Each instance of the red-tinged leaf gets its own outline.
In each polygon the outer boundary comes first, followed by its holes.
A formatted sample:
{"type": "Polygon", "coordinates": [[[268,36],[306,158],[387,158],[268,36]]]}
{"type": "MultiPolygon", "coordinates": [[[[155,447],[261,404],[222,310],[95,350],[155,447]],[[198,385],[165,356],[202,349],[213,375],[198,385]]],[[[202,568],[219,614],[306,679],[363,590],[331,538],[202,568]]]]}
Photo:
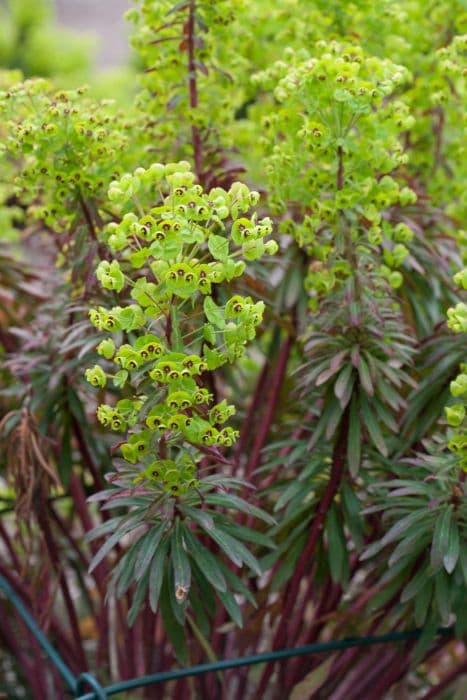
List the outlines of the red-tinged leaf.
{"type": "Polygon", "coordinates": [[[357,368],[361,385],[368,396],[373,396],[374,392],[374,388],[371,377],[368,365],[362,356],[361,358],[360,356],[357,368]]]}
{"type": "Polygon", "coordinates": [[[360,349],[359,345],[354,345],[351,350],[351,361],[354,368],[357,369],[358,367],[359,362],[360,358],[360,349]]]}
{"type": "Polygon", "coordinates": [[[347,364],[341,371],[334,385],[334,394],[339,400],[344,409],[350,399],[351,394],[355,378],[352,364],[347,364]]]}

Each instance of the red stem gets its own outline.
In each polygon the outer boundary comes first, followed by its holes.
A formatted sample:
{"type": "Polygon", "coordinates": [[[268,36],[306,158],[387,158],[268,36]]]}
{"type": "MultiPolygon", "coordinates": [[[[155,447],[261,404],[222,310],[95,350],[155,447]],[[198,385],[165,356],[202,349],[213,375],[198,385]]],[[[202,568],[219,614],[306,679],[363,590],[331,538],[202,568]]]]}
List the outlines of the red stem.
{"type": "Polygon", "coordinates": [[[438,697],[441,692],[447,688],[460,676],[467,673],[467,658],[464,662],[459,665],[451,672],[444,677],[437,685],[432,688],[423,696],[422,700],[431,700],[434,698],[438,697]]]}
{"type": "Polygon", "coordinates": [[[357,694],[353,692],[352,700],[359,700],[362,696],[369,700],[380,700],[386,693],[406,672],[409,665],[409,650],[412,645],[413,648],[413,641],[403,654],[397,653],[393,656],[389,663],[385,663],[378,668],[374,668],[367,678],[367,682],[364,687],[364,691],[357,694]]]}
{"type": "Polygon", "coordinates": [[[0,521],[0,535],[3,540],[6,547],[10,555],[12,561],[13,569],[19,573],[22,569],[20,561],[14,549],[9,535],[1,520],[0,521]]]}
{"type": "MultiPolygon", "coordinates": [[[[349,408],[347,407],[343,414],[340,425],[338,437],[334,447],[330,477],[324,494],[311,527],[309,538],[295,569],[294,575],[287,588],[281,619],[274,638],[273,645],[274,650],[284,647],[286,643],[288,626],[298,597],[300,586],[313,554],[318,543],[327,513],[338,490],[343,475],[346,458],[347,440],[349,425],[349,408]]],[[[274,668],[274,662],[269,662],[264,669],[256,696],[261,697],[264,693],[274,668]]]]}
{"type": "Polygon", "coordinates": [[[48,553],[52,564],[57,574],[65,605],[70,623],[71,633],[75,646],[75,653],[78,666],[83,672],[87,669],[87,663],[82,641],[78,618],[67,580],[63,572],[59,556],[57,552],[57,546],[54,541],[47,517],[43,512],[38,519],[41,528],[48,553]]]}
{"type": "Polygon", "coordinates": [[[24,639],[20,645],[17,633],[14,632],[9,622],[9,612],[0,599],[0,637],[3,641],[3,645],[11,654],[18,664],[28,683],[31,690],[35,691],[37,700],[48,700],[44,686],[42,673],[38,673],[38,670],[32,662],[31,656],[28,655],[24,639]]]}
{"type": "Polygon", "coordinates": [[[270,365],[268,360],[266,360],[257,382],[254,394],[241,427],[240,435],[235,447],[235,452],[237,459],[242,455],[251,435],[252,425],[259,406],[261,404],[268,377],[270,365]]]}
{"type": "MultiPolygon", "coordinates": [[[[329,580],[329,585],[323,585],[321,599],[316,610],[313,622],[300,640],[294,643],[301,645],[309,644],[315,641],[319,635],[325,624],[324,616],[335,609],[338,604],[343,592],[342,587],[329,580]]],[[[288,665],[284,664],[285,682],[285,687],[291,690],[298,681],[311,670],[307,659],[291,659],[288,665]]],[[[311,589],[315,583],[311,580],[309,588],[303,599],[302,611],[294,616],[294,620],[299,624],[303,623],[304,618],[305,608],[311,598],[311,589]]]]}
{"type": "Polygon", "coordinates": [[[261,453],[267,438],[274,416],[277,406],[280,393],[285,376],[287,365],[292,347],[293,337],[290,333],[281,347],[271,385],[271,390],[267,407],[266,412],[260,424],[252,450],[246,467],[245,476],[247,480],[251,479],[253,473],[260,463],[261,453]]]}
{"type": "MultiPolygon", "coordinates": [[[[196,4],[195,0],[191,0],[189,7],[189,13],[187,23],[187,40],[188,62],[189,84],[189,99],[191,108],[196,108],[198,104],[197,79],[197,72],[195,60],[195,16],[196,4]]],[[[196,174],[199,182],[203,185],[203,177],[202,168],[203,164],[202,147],[202,142],[198,127],[192,125],[192,138],[193,154],[196,174]]]]}

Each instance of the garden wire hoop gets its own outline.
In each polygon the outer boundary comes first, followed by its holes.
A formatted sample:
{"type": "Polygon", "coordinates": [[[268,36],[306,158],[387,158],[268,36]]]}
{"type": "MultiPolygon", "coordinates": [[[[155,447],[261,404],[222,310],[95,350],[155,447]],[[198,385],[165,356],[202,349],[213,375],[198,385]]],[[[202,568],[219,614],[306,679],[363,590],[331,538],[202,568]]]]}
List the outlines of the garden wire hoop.
{"type": "MultiPolygon", "coordinates": [[[[36,621],[7,580],[0,575],[0,589],[5,595],[58,672],[74,700],[105,700],[111,696],[126,691],[158,684],[164,682],[216,672],[224,671],[233,668],[283,660],[289,658],[347,649],[353,647],[362,647],[413,640],[420,637],[422,630],[418,629],[381,635],[360,637],[306,645],[249,656],[227,659],[174,670],[147,675],[104,686],[99,681],[91,672],[84,672],[76,677],[38,625],[36,621]]],[[[437,633],[444,636],[452,636],[453,628],[440,628],[437,633]]]]}

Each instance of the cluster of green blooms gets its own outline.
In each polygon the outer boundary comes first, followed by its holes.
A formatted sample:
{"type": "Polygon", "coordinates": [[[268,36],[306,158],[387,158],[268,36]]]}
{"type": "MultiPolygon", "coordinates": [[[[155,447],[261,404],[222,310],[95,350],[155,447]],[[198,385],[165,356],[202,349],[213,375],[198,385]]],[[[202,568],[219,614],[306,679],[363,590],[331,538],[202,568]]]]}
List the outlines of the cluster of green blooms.
{"type": "Polygon", "coordinates": [[[390,174],[408,161],[398,137],[400,132],[411,128],[413,121],[404,103],[387,98],[411,78],[408,70],[385,59],[366,56],[359,46],[320,42],[315,47],[317,58],[304,51],[285,50],[285,59],[255,77],[258,83],[274,91],[274,96],[280,105],[274,114],[263,117],[263,142],[269,154],[267,168],[271,190],[270,205],[275,214],[283,213],[288,202],[302,213],[301,220],[283,220],[282,231],[293,234],[314,261],[306,284],[315,296],[328,293],[352,272],[352,261],[343,253],[350,243],[364,253],[366,247],[382,247],[379,273],[396,289],[403,281],[398,269],[408,255],[406,244],[412,239],[412,231],[404,222],[394,223],[383,218],[382,212],[396,205],[404,206],[416,201],[416,195],[409,187],[400,185],[390,174]]]}
{"type": "MultiPolygon", "coordinates": [[[[122,173],[117,167],[125,166],[128,149],[128,131],[134,123],[121,112],[115,110],[112,101],[95,102],[84,97],[87,88],[55,91],[50,83],[43,79],[35,79],[16,84],[0,92],[0,110],[7,132],[4,154],[12,158],[22,157],[23,161],[16,182],[16,191],[21,200],[29,204],[32,213],[58,232],[67,231],[82,220],[89,222],[89,214],[85,215],[82,209],[92,201],[95,210],[102,201],[110,181],[122,173]]],[[[93,211],[91,216],[98,222],[97,212],[93,211]]]]}
{"type": "MultiPolygon", "coordinates": [[[[467,471],[467,363],[460,366],[461,372],[450,384],[450,392],[456,402],[445,408],[447,423],[454,429],[449,441],[449,447],[458,457],[461,468],[467,471]]],[[[447,315],[448,319],[447,324],[456,333],[467,333],[467,304],[460,302],[455,307],[448,309],[447,315]]],[[[456,284],[467,290],[467,266],[453,277],[456,284]]]]}
{"type": "Polygon", "coordinates": [[[247,341],[252,340],[263,317],[264,303],[236,294],[216,304],[221,291],[216,285],[234,280],[244,272],[246,262],[277,251],[277,242],[266,239],[272,231],[272,220],[247,214],[260,196],[237,181],[227,191],[217,187],[206,193],[197,183],[187,162],[155,164],[146,169],[140,168],[111,183],[108,197],[121,216],[119,222],[108,223],[102,235],[114,259],[100,261],[95,274],[103,288],[126,296],[127,304],[109,309],[101,306],[90,311],[90,318],[95,329],[113,334],[100,342],[97,353],[118,367],[115,373],[107,372],[99,365],[87,370],[86,377],[94,387],[105,388],[109,377],[117,387],[132,387],[133,398],[120,400],[115,407],[100,405],[97,415],[101,423],[116,431],[132,430],[129,440],[121,446],[123,457],[132,464],[144,462],[144,471],[136,478],[147,483],[161,482],[176,496],[194,484],[193,470],[200,454],[198,448],[232,445],[238,433],[225,424],[235,409],[224,400],[214,405],[212,393],[203,386],[203,374],[243,356],[247,341]],[[169,449],[173,455],[168,459],[163,454],[169,449]]]}
{"type": "MultiPolygon", "coordinates": [[[[464,0],[444,0],[440,2],[422,3],[417,0],[394,1],[386,0],[376,3],[371,0],[358,0],[350,3],[300,0],[288,0],[273,6],[266,0],[257,0],[246,5],[234,26],[238,53],[247,60],[250,74],[270,68],[274,59],[284,60],[284,47],[289,47],[306,57],[309,52],[319,57],[320,53],[312,50],[323,37],[335,37],[362,47],[367,55],[388,59],[409,69],[411,77],[402,90],[398,89],[398,98],[416,119],[411,127],[409,172],[418,180],[423,177],[424,183],[435,202],[447,207],[449,212],[462,218],[462,192],[460,183],[465,177],[465,160],[456,151],[463,146],[465,95],[462,67],[463,38],[467,25],[464,0]],[[255,25],[255,32],[249,38],[243,35],[241,27],[255,25]],[[456,177],[449,170],[455,168],[456,177]]],[[[275,110],[274,102],[261,90],[253,88],[248,97],[248,118],[236,121],[231,126],[236,144],[255,176],[263,178],[262,168],[258,167],[264,154],[264,148],[257,136],[262,124],[275,110]]],[[[243,73],[237,77],[242,82],[243,73]]]]}

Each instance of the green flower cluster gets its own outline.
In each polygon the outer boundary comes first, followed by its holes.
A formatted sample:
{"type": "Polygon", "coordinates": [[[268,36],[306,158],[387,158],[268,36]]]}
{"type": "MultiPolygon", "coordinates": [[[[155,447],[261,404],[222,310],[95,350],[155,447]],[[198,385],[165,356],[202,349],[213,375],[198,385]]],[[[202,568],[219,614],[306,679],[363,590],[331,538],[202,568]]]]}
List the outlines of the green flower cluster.
{"type": "Polygon", "coordinates": [[[199,458],[199,448],[231,447],[238,432],[224,424],[236,410],[225,399],[213,405],[213,394],[203,386],[205,374],[244,355],[247,342],[253,339],[263,316],[264,303],[236,294],[217,303],[216,285],[236,279],[245,271],[245,260],[256,260],[266,253],[274,254],[278,247],[274,240],[265,240],[272,232],[271,220],[247,214],[260,196],[237,181],[227,191],[217,187],[206,193],[196,182],[187,162],[158,164],[124,175],[109,185],[109,198],[120,211],[120,220],[107,225],[101,235],[114,259],[100,261],[95,274],[103,288],[126,296],[128,303],[108,309],[101,306],[90,311],[90,320],[96,329],[114,334],[100,341],[97,350],[103,358],[117,366],[115,373],[106,372],[100,364],[87,370],[86,378],[94,387],[105,388],[109,378],[119,387],[133,393],[133,398],[119,401],[115,407],[100,405],[97,414],[100,422],[115,431],[132,430],[129,440],[120,447],[124,459],[133,464],[143,462],[145,483],[152,485],[157,475],[166,473],[160,465],[161,459],[172,475],[159,479],[170,493],[177,495],[194,483],[190,466],[190,478],[186,477],[186,459],[193,465],[199,458]],[[167,449],[172,454],[167,462],[167,449]]]}
{"type": "Polygon", "coordinates": [[[303,215],[282,222],[282,231],[293,235],[314,261],[310,269],[306,284],[312,295],[312,306],[316,306],[316,297],[330,292],[353,272],[350,248],[355,248],[363,261],[370,255],[373,269],[376,261],[374,253],[380,250],[379,275],[395,288],[402,284],[402,275],[398,270],[408,255],[407,244],[414,234],[405,223],[389,221],[382,213],[394,206],[403,206],[416,202],[416,195],[409,187],[400,185],[391,173],[408,162],[398,136],[400,132],[411,128],[414,121],[403,102],[387,99],[411,78],[408,71],[386,59],[366,56],[360,46],[321,42],[316,43],[317,57],[307,55],[305,51],[285,50],[286,61],[279,61],[272,68],[257,75],[255,81],[273,90],[280,107],[276,112],[263,118],[264,136],[262,141],[269,152],[267,169],[271,187],[271,208],[278,213],[285,211],[286,203],[292,203],[303,215]]]}
{"type": "Polygon", "coordinates": [[[16,194],[30,206],[30,211],[58,233],[74,229],[82,221],[89,223],[92,212],[83,213],[83,207],[96,207],[103,201],[109,182],[120,174],[114,163],[125,164],[125,155],[128,151],[128,131],[133,123],[123,113],[116,110],[112,101],[95,102],[85,97],[86,88],[54,91],[51,84],[42,78],[19,83],[0,93],[0,114],[5,123],[7,134],[5,141],[5,154],[16,159],[21,157],[22,163],[16,182],[16,194]]]}
{"type": "MultiPolygon", "coordinates": [[[[445,409],[446,416],[448,424],[454,429],[449,441],[449,448],[458,456],[461,468],[467,471],[467,363],[460,366],[461,372],[450,384],[450,391],[453,398],[457,400],[454,404],[449,405],[445,409]]],[[[447,324],[454,332],[467,333],[467,304],[460,302],[455,307],[447,310],[448,319],[447,324]]],[[[465,290],[467,289],[467,267],[454,275],[454,281],[465,290]]]]}

